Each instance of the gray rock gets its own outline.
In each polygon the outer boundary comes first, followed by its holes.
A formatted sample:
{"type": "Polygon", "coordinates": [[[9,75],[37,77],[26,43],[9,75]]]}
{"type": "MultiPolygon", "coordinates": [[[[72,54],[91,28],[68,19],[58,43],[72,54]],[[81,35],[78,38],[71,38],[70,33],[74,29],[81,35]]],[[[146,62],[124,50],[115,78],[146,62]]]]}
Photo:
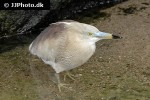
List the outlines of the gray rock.
{"type": "Polygon", "coordinates": [[[102,6],[110,4],[116,4],[126,0],[79,0],[50,0],[50,10],[4,10],[6,11],[2,10],[0,12],[0,39],[12,37],[24,34],[28,34],[30,33],[34,34],[38,34],[46,27],[51,23],[56,21],[69,18],[73,18],[77,13],[80,13],[84,11],[85,10],[98,6],[102,6]]]}

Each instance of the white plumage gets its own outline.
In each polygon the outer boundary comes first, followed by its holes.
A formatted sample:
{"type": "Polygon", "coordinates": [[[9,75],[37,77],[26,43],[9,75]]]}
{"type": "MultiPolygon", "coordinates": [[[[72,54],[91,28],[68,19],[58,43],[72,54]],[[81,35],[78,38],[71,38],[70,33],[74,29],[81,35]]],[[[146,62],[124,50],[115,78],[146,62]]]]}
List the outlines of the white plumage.
{"type": "Polygon", "coordinates": [[[92,56],[95,51],[96,45],[95,47],[95,42],[102,39],[112,39],[113,37],[117,38],[121,38],[120,37],[107,33],[101,32],[95,27],[94,26],[70,20],[65,20],[67,21],[64,21],[53,23],[43,31],[41,33],[31,44],[29,47],[29,51],[34,55],[36,55],[40,58],[47,64],[51,65],[51,67],[57,72],[55,73],[60,73],[60,72],[69,70],[82,65],[83,64],[92,56]]]}

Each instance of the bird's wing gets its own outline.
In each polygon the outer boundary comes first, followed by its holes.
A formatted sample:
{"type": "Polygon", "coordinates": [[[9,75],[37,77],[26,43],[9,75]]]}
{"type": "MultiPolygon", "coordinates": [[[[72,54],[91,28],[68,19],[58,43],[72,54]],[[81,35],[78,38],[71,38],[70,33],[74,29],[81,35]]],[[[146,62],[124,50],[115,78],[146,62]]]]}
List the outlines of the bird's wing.
{"type": "Polygon", "coordinates": [[[29,51],[33,54],[36,55],[41,58],[45,60],[48,60],[52,58],[51,56],[54,56],[56,48],[57,50],[60,44],[60,42],[66,41],[65,40],[65,36],[67,35],[64,35],[66,30],[65,25],[64,23],[52,23],[54,24],[50,24],[50,26],[45,29],[45,30],[41,32],[39,36],[33,41],[29,47],[29,51]]]}

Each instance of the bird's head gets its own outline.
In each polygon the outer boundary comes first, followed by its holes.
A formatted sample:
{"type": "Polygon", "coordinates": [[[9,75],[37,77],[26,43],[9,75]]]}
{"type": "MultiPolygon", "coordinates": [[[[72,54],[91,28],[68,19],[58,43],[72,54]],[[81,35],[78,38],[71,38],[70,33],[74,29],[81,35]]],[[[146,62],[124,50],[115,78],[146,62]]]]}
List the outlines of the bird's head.
{"type": "Polygon", "coordinates": [[[86,37],[94,42],[96,42],[103,39],[121,39],[122,37],[112,34],[104,32],[99,31],[97,28],[91,25],[84,24],[86,25],[84,25],[85,29],[85,32],[84,33],[86,37]]]}

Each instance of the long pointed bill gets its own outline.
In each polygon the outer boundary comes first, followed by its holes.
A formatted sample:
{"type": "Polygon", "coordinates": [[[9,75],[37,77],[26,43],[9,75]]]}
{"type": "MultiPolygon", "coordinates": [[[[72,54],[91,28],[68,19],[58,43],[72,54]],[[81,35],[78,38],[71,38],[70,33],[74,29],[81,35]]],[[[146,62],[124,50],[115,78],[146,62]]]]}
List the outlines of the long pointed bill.
{"type": "Polygon", "coordinates": [[[96,35],[95,36],[100,38],[103,39],[121,39],[122,37],[108,33],[102,32],[98,32],[94,34],[96,35]]]}

